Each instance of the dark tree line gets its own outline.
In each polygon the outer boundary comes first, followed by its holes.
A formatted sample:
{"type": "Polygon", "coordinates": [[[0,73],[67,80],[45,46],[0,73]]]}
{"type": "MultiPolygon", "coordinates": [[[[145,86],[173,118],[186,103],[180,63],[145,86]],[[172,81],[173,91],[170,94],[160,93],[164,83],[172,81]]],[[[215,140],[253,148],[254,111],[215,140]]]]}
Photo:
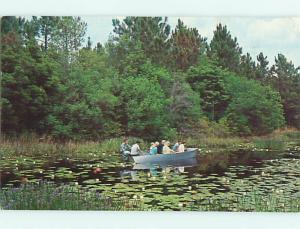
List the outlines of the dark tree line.
{"type": "Polygon", "coordinates": [[[113,36],[104,44],[95,43],[89,39],[85,42],[87,24],[79,17],[49,17],[33,17],[29,20],[21,17],[1,17],[1,62],[2,78],[1,85],[2,131],[7,134],[33,133],[50,135],[60,139],[87,139],[106,138],[124,135],[131,135],[145,138],[172,137],[179,133],[197,132],[197,123],[205,119],[229,130],[231,134],[243,135],[266,134],[285,125],[300,128],[300,70],[282,54],[275,57],[275,64],[270,67],[268,58],[261,52],[254,60],[249,53],[243,54],[236,37],[232,37],[226,26],[219,23],[209,44],[196,28],[189,28],[179,19],[176,27],[172,31],[166,17],[127,17],[122,21],[116,19],[112,21],[113,36]]]}

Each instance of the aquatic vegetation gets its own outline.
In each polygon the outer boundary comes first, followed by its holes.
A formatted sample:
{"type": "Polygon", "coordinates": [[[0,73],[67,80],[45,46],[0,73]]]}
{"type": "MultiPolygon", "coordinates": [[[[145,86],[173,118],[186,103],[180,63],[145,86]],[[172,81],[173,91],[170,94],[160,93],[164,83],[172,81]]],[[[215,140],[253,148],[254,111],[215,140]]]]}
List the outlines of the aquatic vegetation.
{"type": "Polygon", "coordinates": [[[98,192],[90,192],[80,189],[76,186],[71,186],[65,185],[61,186],[57,186],[51,183],[41,183],[37,185],[27,185],[17,188],[7,188],[0,190],[0,208],[7,210],[142,210],[142,206],[139,200],[130,200],[126,198],[112,199],[102,195],[98,192]]]}
{"type": "Polygon", "coordinates": [[[200,199],[186,206],[186,210],[212,211],[245,211],[268,212],[300,212],[300,198],[291,198],[285,199],[280,196],[273,193],[268,194],[263,196],[258,192],[253,191],[248,193],[246,192],[240,195],[226,196],[226,198],[214,197],[200,199]]]}
{"type": "Polygon", "coordinates": [[[286,139],[283,137],[268,137],[266,138],[255,138],[253,141],[255,148],[262,149],[282,151],[285,150],[287,144],[286,143],[286,139]]]}
{"type": "Polygon", "coordinates": [[[300,139],[300,131],[293,131],[285,133],[285,136],[290,139],[295,139],[299,141],[300,139]]]}
{"type": "Polygon", "coordinates": [[[232,149],[233,148],[239,148],[243,146],[241,145],[247,143],[247,140],[243,138],[235,137],[203,137],[198,139],[193,138],[189,138],[185,141],[187,141],[187,145],[194,146],[200,148],[210,149],[213,148],[224,148],[224,147],[232,149]]]}
{"type": "MultiPolygon", "coordinates": [[[[54,142],[46,140],[42,140],[38,138],[30,137],[21,137],[17,139],[6,137],[1,138],[0,157],[20,157],[27,156],[41,158],[39,157],[56,158],[63,158],[67,159],[74,158],[83,158],[87,159],[96,158],[102,158],[106,160],[116,159],[120,162],[119,152],[119,148],[123,138],[116,138],[104,140],[100,142],[91,141],[77,142],[73,141],[63,142],[65,143],[58,142],[54,142]]],[[[135,138],[130,138],[130,143],[137,139],[135,138]]],[[[142,146],[146,147],[147,143],[142,142],[142,146]]]]}

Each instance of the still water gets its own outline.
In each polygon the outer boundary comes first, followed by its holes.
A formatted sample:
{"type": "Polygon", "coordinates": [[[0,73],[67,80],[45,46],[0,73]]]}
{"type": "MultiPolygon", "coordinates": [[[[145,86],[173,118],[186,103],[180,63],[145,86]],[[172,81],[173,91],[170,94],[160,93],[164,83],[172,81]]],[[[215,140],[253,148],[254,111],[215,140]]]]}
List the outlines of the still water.
{"type": "Polygon", "coordinates": [[[1,184],[2,188],[9,186],[18,186],[25,183],[35,183],[42,180],[63,184],[75,185],[91,191],[95,191],[112,198],[117,198],[126,196],[131,199],[142,199],[147,208],[159,210],[175,210],[187,204],[193,203],[203,199],[215,198],[224,199],[234,196],[242,196],[252,192],[262,195],[273,193],[280,195],[282,199],[300,198],[300,150],[298,146],[284,152],[268,151],[249,151],[223,152],[204,154],[200,153],[196,162],[174,167],[144,167],[121,161],[119,155],[105,155],[109,160],[92,159],[88,160],[79,160],[71,158],[53,159],[49,157],[39,158],[22,157],[14,158],[1,158],[1,184]]]}

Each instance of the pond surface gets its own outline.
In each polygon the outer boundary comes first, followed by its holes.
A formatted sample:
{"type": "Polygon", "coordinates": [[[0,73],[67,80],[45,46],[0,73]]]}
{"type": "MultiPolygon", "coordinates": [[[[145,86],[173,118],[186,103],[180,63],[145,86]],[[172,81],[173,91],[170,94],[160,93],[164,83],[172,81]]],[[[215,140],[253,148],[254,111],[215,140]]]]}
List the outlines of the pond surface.
{"type": "Polygon", "coordinates": [[[267,195],[273,193],[280,195],[282,199],[300,198],[300,147],[296,146],[284,152],[268,151],[242,150],[234,152],[200,153],[196,165],[159,168],[140,168],[128,162],[121,162],[119,155],[103,155],[103,159],[93,158],[89,160],[80,160],[71,158],[55,159],[48,156],[41,158],[34,158],[21,156],[17,158],[2,158],[0,163],[1,169],[1,175],[0,179],[2,188],[10,186],[18,186],[25,183],[35,183],[41,181],[50,181],[59,184],[66,184],[79,186],[85,189],[101,193],[112,198],[116,198],[126,196],[131,199],[142,199],[146,207],[155,210],[179,210],[182,206],[204,199],[214,198],[225,199],[234,196],[242,196],[254,191],[260,195],[267,195]]]}

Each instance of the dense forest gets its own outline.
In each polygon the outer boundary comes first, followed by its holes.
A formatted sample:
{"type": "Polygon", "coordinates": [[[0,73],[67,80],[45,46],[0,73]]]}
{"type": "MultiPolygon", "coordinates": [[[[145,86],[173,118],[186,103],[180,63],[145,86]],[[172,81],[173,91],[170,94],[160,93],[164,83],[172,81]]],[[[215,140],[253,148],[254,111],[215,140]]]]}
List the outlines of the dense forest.
{"type": "Polygon", "coordinates": [[[189,28],[180,19],[175,28],[171,28],[166,17],[127,17],[123,20],[113,19],[112,24],[112,33],[106,44],[94,43],[90,38],[86,39],[87,24],[79,17],[58,17],[45,16],[28,18],[18,17],[1,17],[1,107],[2,113],[1,122],[2,132],[8,135],[14,135],[30,133],[51,136],[56,139],[103,139],[126,135],[140,137],[146,139],[171,138],[179,135],[204,134],[211,130],[218,135],[236,135],[240,136],[263,135],[285,126],[300,128],[300,68],[296,66],[282,54],[277,54],[273,66],[262,52],[255,57],[243,52],[236,38],[232,36],[226,25],[219,24],[215,27],[213,38],[209,43],[196,28],[189,28]]]}

